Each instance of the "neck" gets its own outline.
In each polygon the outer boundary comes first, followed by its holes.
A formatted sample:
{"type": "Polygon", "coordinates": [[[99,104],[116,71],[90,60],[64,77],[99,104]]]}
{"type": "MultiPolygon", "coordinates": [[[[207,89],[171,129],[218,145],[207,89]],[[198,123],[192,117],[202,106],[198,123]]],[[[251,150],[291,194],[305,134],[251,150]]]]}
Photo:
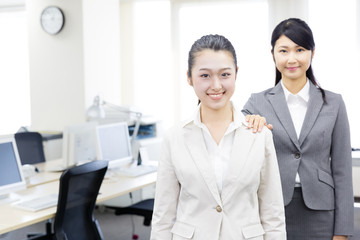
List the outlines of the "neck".
{"type": "Polygon", "coordinates": [[[226,106],[220,109],[214,109],[208,108],[203,105],[201,107],[200,111],[201,117],[201,121],[205,124],[209,124],[220,123],[224,124],[225,123],[229,123],[233,121],[233,115],[232,104],[229,102],[226,106]]]}
{"type": "Polygon", "coordinates": [[[282,79],[282,81],[287,90],[293,94],[297,94],[306,84],[307,80],[306,76],[303,77],[295,80],[291,79],[282,79]]]}

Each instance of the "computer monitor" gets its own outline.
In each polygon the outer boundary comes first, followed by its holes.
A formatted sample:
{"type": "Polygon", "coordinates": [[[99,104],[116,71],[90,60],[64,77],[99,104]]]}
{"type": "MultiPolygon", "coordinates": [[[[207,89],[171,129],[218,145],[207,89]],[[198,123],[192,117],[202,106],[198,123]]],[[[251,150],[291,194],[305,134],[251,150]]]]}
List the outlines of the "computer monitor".
{"type": "Polygon", "coordinates": [[[17,199],[10,197],[10,193],[20,190],[26,189],[26,180],[24,176],[22,171],[22,167],[15,140],[14,135],[6,136],[0,137],[0,203],[10,202],[17,199]]]}
{"type": "Polygon", "coordinates": [[[126,122],[119,122],[119,123],[100,125],[96,126],[97,152],[97,160],[106,160],[110,163],[108,168],[115,168],[127,166],[131,165],[133,161],[132,149],[131,146],[129,133],[128,126],[126,122]]]}
{"type": "Polygon", "coordinates": [[[63,137],[63,147],[62,152],[63,150],[62,157],[66,168],[74,165],[96,160],[96,140],[95,131],[97,124],[96,122],[87,122],[85,123],[69,125],[64,128],[63,137]]]}
{"type": "Polygon", "coordinates": [[[138,140],[139,146],[140,155],[141,159],[141,163],[145,163],[148,161],[158,162],[161,156],[161,151],[163,139],[160,137],[154,137],[150,138],[146,138],[138,140]]]}

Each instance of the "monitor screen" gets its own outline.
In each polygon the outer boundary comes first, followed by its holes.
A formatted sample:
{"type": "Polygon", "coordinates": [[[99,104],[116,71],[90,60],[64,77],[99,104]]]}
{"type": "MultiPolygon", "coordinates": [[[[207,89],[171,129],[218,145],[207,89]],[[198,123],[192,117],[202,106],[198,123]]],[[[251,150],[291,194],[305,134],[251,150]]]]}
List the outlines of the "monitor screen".
{"type": "Polygon", "coordinates": [[[109,161],[109,168],[114,168],[123,166],[131,164],[133,160],[128,126],[126,122],[120,122],[120,123],[101,125],[96,126],[97,151],[97,159],[101,160],[105,160],[109,161]]]}
{"type": "Polygon", "coordinates": [[[95,131],[97,124],[96,122],[87,122],[85,123],[69,125],[64,128],[63,137],[63,151],[62,155],[66,168],[77,164],[96,160],[96,140],[95,131]]]}
{"type": "Polygon", "coordinates": [[[149,161],[156,161],[156,162],[160,159],[161,155],[161,151],[162,143],[163,139],[159,137],[156,137],[152,138],[146,138],[138,140],[139,144],[140,152],[142,163],[144,163],[147,161],[144,161],[143,155],[144,151],[149,161]]]}
{"type": "Polygon", "coordinates": [[[22,167],[15,140],[14,135],[6,137],[0,137],[0,198],[6,198],[8,194],[16,191],[21,190],[26,188],[26,180],[22,172],[22,167]]]}

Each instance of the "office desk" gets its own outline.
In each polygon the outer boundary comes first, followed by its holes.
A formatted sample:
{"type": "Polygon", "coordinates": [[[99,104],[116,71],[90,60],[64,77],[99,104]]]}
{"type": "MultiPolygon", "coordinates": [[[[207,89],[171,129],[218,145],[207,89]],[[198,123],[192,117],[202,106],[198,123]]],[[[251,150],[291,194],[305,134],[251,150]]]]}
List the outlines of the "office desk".
{"type": "MultiPolygon", "coordinates": [[[[36,212],[25,211],[12,207],[11,204],[0,205],[0,234],[6,233],[11,231],[31,225],[54,217],[56,212],[56,207],[46,209],[36,212]]],[[[97,203],[131,192],[137,190],[155,183],[157,174],[156,172],[133,178],[116,176],[109,178],[105,178],[100,189],[100,192],[97,199],[97,203]]],[[[14,193],[14,195],[24,200],[32,198],[35,196],[45,195],[58,192],[59,188],[59,181],[51,181],[46,183],[32,186],[25,190],[14,193]]]]}
{"type": "Polygon", "coordinates": [[[36,174],[26,179],[27,183],[27,187],[33,187],[38,185],[55,181],[58,181],[61,175],[61,172],[39,172],[41,173],[36,173],[36,174]]]}
{"type": "Polygon", "coordinates": [[[45,171],[46,168],[55,166],[61,163],[63,159],[56,159],[58,160],[48,161],[44,163],[33,164],[40,171],[39,173],[35,173],[34,175],[27,178],[27,188],[42,184],[54,181],[58,181],[62,173],[63,172],[49,172],[45,171]]]}

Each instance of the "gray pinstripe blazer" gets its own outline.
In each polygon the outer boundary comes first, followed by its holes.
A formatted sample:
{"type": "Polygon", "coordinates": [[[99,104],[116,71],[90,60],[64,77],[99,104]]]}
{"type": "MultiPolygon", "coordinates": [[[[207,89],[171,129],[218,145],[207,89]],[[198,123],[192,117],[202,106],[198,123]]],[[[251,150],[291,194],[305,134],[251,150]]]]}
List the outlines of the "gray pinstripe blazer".
{"type": "Polygon", "coordinates": [[[296,171],[299,172],[305,204],[311,209],[318,210],[335,210],[335,235],[352,235],[354,226],[354,213],[352,179],[352,162],[349,125],[345,105],[340,95],[325,90],[326,102],[323,101],[320,90],[310,82],[310,97],[306,114],[300,135],[298,139],[280,82],[273,88],[251,95],[242,112],[246,114],[257,114],[266,117],[268,123],[273,124],[273,138],[276,150],[280,172],[285,206],[291,201],[295,184],[296,171]]]}

